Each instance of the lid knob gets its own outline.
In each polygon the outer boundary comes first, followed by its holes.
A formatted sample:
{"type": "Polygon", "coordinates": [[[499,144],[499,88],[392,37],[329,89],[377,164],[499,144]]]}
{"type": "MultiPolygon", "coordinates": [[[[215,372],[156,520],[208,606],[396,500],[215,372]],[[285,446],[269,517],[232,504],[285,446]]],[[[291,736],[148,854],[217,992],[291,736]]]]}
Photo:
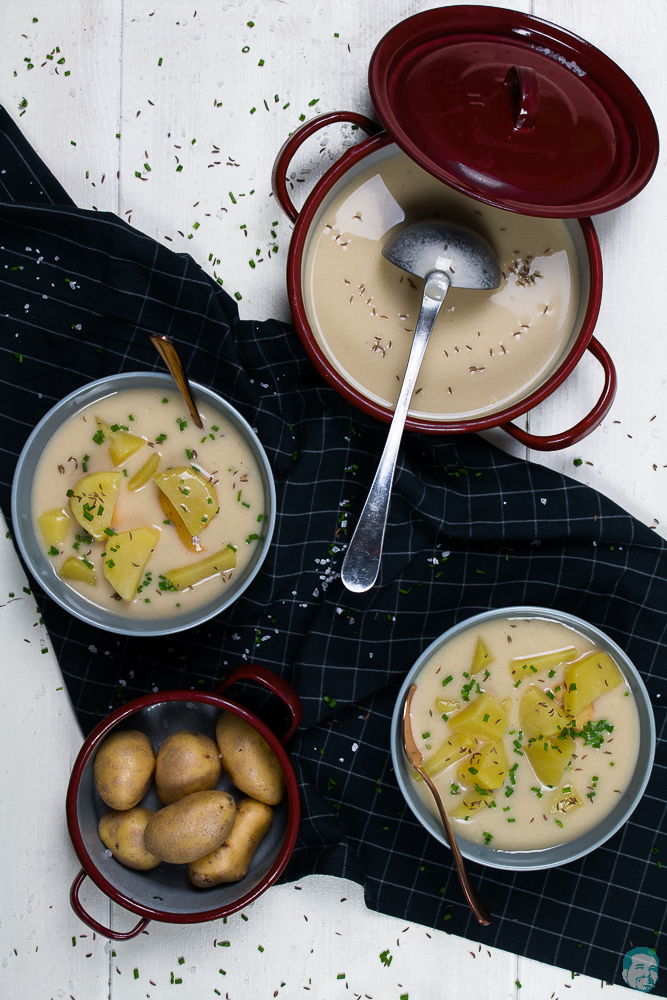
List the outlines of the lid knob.
{"type": "Polygon", "coordinates": [[[509,70],[503,82],[513,90],[515,112],[513,130],[531,130],[535,124],[540,104],[539,80],[536,71],[530,67],[513,65],[509,70]]]}

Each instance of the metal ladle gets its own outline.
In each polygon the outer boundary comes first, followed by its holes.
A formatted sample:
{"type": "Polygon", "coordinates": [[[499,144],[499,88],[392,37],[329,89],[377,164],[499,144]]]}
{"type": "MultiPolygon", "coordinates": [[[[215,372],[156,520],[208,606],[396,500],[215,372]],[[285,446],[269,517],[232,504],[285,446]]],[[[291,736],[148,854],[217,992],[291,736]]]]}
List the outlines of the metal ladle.
{"type": "Polygon", "coordinates": [[[377,471],[342,565],[341,578],[346,589],[359,593],[367,591],[375,584],[379,571],[395,467],[404,426],[417,377],[435,320],[450,287],[491,290],[500,286],[501,270],[495,253],[487,242],[473,231],[458,225],[436,221],[408,225],[391,237],[382,249],[382,256],[398,267],[425,280],[421,308],[408,361],[384,450],[377,471]]]}
{"type": "Polygon", "coordinates": [[[430,777],[421,766],[423,757],[415,742],[412,732],[410,718],[410,709],[412,698],[416,689],[416,685],[412,685],[409,690],[404,707],[403,716],[403,744],[406,755],[410,763],[428,785],[435,799],[462,888],[472,912],[480,924],[487,926],[491,923],[491,914],[469,878],[466,867],[455,838],[441,798],[437,789],[430,777]]]}

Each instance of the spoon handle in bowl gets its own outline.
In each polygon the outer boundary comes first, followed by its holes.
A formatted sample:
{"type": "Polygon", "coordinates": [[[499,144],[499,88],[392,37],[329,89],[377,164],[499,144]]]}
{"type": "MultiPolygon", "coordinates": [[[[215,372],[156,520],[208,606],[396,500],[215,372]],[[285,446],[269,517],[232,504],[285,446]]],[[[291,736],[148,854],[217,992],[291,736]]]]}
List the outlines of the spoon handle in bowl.
{"type": "Polygon", "coordinates": [[[369,590],[376,582],[380,567],[385,530],[396,463],[404,426],[417,377],[435,320],[449,288],[450,280],[444,272],[434,271],[426,276],[422,304],[400,393],[379,465],[342,565],[341,580],[348,590],[359,593],[369,590]]]}
{"type": "Polygon", "coordinates": [[[203,430],[203,423],[193,396],[184,366],[170,337],[158,334],[149,336],[151,341],[164,361],[184,399],[196,426],[203,430]]]}
{"type": "Polygon", "coordinates": [[[430,777],[420,767],[415,767],[428,785],[435,799],[452,855],[462,889],[472,912],[480,924],[487,926],[491,923],[491,915],[486,905],[470,880],[466,867],[454,835],[440,795],[430,777]]]}

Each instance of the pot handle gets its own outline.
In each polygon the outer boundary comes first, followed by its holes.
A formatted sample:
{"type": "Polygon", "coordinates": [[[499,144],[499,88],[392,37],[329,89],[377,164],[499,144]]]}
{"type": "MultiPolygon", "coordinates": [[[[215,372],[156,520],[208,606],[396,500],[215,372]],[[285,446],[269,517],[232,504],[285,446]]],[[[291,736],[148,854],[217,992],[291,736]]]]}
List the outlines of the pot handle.
{"type": "Polygon", "coordinates": [[[374,135],[381,131],[381,127],[360,113],[339,111],[326,113],[306,122],[292,133],[288,138],[277,155],[272,172],[272,189],[275,198],[291,221],[295,222],[299,214],[292,202],[288,192],[286,174],[290,163],[299,148],[307,138],[321,129],[338,122],[347,122],[357,125],[370,135],[374,135]]]}
{"type": "Polygon", "coordinates": [[[565,448],[580,441],[597,427],[608,413],[615,397],[617,382],[615,367],[609,354],[597,339],[592,336],[588,348],[604,368],[605,380],[603,391],[593,409],[579,422],[567,430],[558,434],[541,436],[533,435],[510,422],[499,425],[511,436],[528,447],[536,450],[551,451],[565,448]]]}
{"type": "Polygon", "coordinates": [[[301,701],[297,693],[288,683],[266,668],[253,664],[236,668],[219,686],[214,692],[215,695],[220,695],[238,680],[245,679],[254,680],[274,693],[284,702],[290,712],[291,720],[286,730],[280,737],[280,741],[283,746],[291,739],[301,720],[303,712],[301,701]]]}
{"type": "Polygon", "coordinates": [[[140,933],[151,921],[144,917],[129,931],[125,932],[115,931],[102,925],[87,913],[79,898],[79,891],[82,884],[87,875],[84,869],[81,869],[73,881],[70,893],[71,906],[79,918],[94,931],[114,941],[123,941],[132,939],[140,933]]]}

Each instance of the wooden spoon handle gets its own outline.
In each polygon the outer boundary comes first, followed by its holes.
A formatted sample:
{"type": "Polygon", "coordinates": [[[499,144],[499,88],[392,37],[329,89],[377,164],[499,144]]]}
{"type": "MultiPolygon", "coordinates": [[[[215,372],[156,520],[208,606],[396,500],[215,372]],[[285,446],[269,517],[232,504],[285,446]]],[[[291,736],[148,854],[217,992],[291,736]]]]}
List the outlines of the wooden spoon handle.
{"type": "Polygon", "coordinates": [[[150,339],[167,366],[179,389],[184,398],[194,422],[199,429],[203,429],[203,423],[192,394],[185,370],[177,351],[171,339],[165,335],[151,335],[150,339]]]}

